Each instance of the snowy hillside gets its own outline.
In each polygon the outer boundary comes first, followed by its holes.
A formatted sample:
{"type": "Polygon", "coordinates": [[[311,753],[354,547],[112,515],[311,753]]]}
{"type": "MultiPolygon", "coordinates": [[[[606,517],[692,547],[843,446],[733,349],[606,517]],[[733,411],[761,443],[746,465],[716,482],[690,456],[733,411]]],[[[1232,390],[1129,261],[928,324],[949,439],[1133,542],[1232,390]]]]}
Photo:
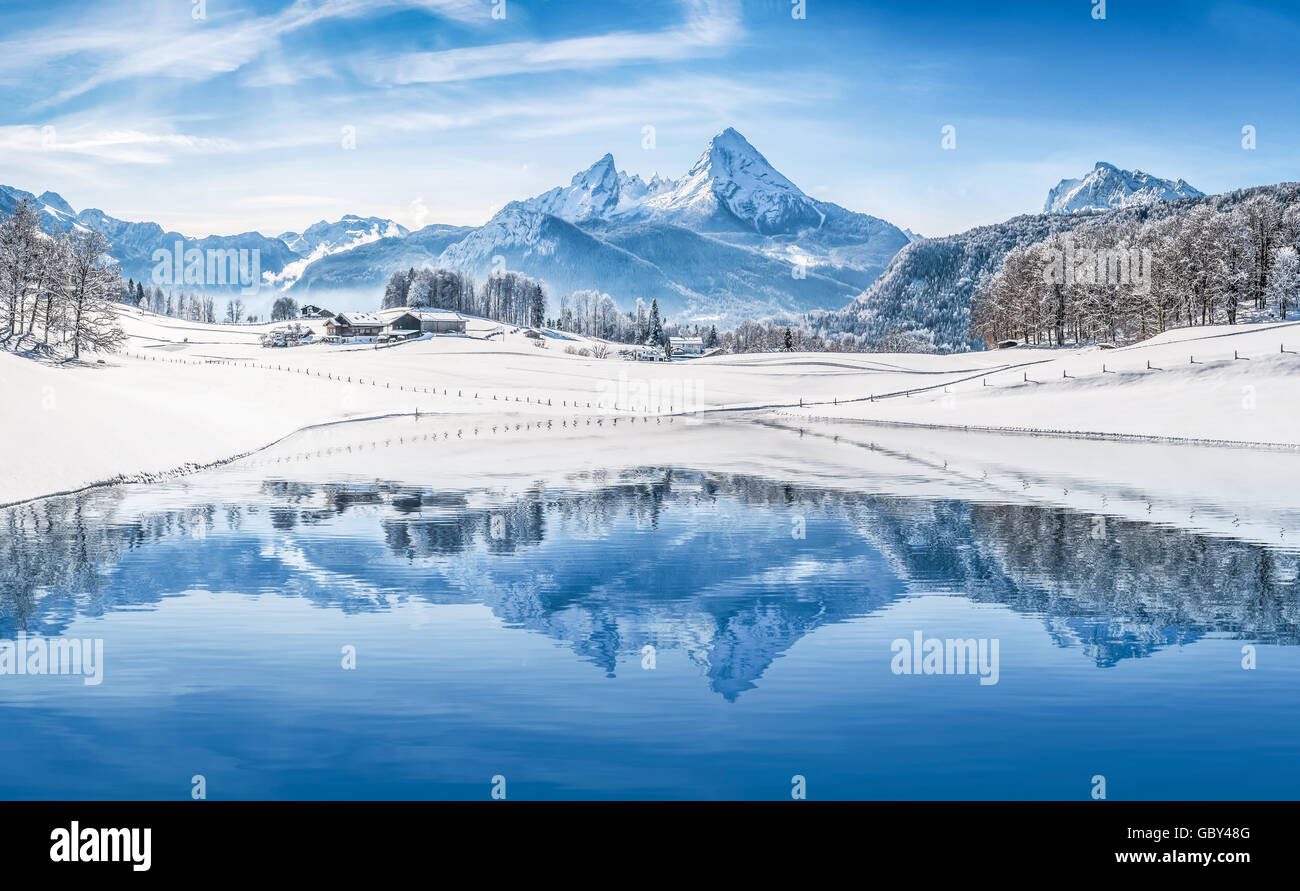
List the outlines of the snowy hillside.
{"type": "Polygon", "coordinates": [[[913,332],[940,350],[977,349],[982,345],[971,338],[969,328],[972,295],[982,279],[996,273],[1010,250],[1037,242],[1054,233],[1111,225],[1132,224],[1159,219],[1182,219],[1202,205],[1218,211],[1243,206],[1256,196],[1268,196],[1282,204],[1293,202],[1300,188],[1294,183],[1258,187],[1179,201],[1137,205],[1099,213],[1023,215],[999,224],[978,227],[960,234],[912,242],[897,254],[886,271],[851,303],[839,311],[826,313],[814,319],[815,330],[827,335],[849,333],[868,344],[890,332],[913,332]]]}
{"type": "MultiPolygon", "coordinates": [[[[269,326],[191,324],[124,307],[120,310],[129,338],[124,354],[103,356],[104,363],[45,364],[0,351],[0,384],[12,398],[14,412],[31,420],[21,435],[0,439],[0,504],[117,478],[174,473],[248,452],[309,425],[419,411],[428,432],[448,433],[453,444],[506,423],[535,425],[528,448],[551,443],[567,455],[560,432],[583,425],[586,460],[604,460],[607,437],[651,413],[663,418],[648,428],[655,431],[684,409],[705,418],[736,419],[744,409],[759,418],[833,417],[946,426],[1254,442],[1300,446],[1300,416],[1291,410],[1300,394],[1300,323],[1184,329],[1123,349],[1018,349],[954,355],[760,353],[668,363],[635,363],[570,354],[564,347],[590,345],[585,339],[546,330],[540,339],[491,321],[471,320],[468,336],[441,336],[384,349],[348,344],[265,350],[257,342],[269,326]],[[628,404],[639,389],[661,394],[656,405],[628,404]]],[[[483,447],[476,441],[464,471],[480,467],[483,447]]],[[[1039,440],[1038,452],[1059,448],[1039,440]]]]}
{"type": "Polygon", "coordinates": [[[1043,209],[1044,213],[1065,214],[1139,206],[1156,202],[1203,196],[1201,192],[1180,179],[1173,181],[1159,178],[1141,171],[1125,170],[1105,162],[1098,162],[1093,170],[1080,179],[1064,179],[1050,191],[1043,209]]]}
{"type": "Polygon", "coordinates": [[[1024,432],[1033,431],[1083,435],[1300,445],[1300,414],[1290,409],[1300,387],[1300,322],[1176,329],[1127,347],[1037,348],[1019,347],[967,356],[964,372],[957,373],[959,357],[917,357],[914,366],[950,370],[931,380],[923,378],[872,381],[867,397],[782,412],[791,416],[854,419],[928,426],[1024,432]]]}

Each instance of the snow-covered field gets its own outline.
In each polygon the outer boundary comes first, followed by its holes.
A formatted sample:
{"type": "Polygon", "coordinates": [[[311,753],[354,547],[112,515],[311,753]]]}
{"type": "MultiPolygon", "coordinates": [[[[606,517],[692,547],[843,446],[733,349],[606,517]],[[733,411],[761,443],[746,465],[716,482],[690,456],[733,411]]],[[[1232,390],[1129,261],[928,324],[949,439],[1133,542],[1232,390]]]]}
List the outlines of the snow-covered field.
{"type": "MultiPolygon", "coordinates": [[[[0,505],[119,479],[146,479],[247,455],[308,426],[421,412],[422,431],[486,444],[490,429],[497,445],[449,449],[440,460],[510,462],[510,454],[535,456],[543,440],[563,455],[594,460],[617,440],[636,444],[647,430],[686,430],[713,419],[760,420],[798,427],[822,419],[1300,446],[1300,323],[1180,330],[1125,349],[1018,349],[942,356],[862,354],[752,354],[667,363],[638,363],[565,354],[565,346],[591,347],[590,340],[547,335],[544,350],[522,332],[488,321],[471,321],[468,336],[441,336],[391,347],[315,344],[285,349],[263,349],[257,339],[272,326],[201,325],[125,308],[122,316],[130,338],[124,353],[54,366],[0,352],[0,380],[8,407],[0,448],[0,505]]],[[[743,456],[750,445],[749,426],[728,424],[706,438],[690,434],[699,446],[743,456]]],[[[834,424],[845,435],[864,439],[860,425],[834,424]]],[[[999,436],[993,442],[1010,443],[1025,437],[999,436]]]]}
{"type": "MultiPolygon", "coordinates": [[[[1300,322],[1180,329],[1125,348],[1040,349],[1016,348],[966,356],[928,357],[919,361],[933,374],[918,383],[914,374],[902,387],[879,375],[864,381],[877,398],[780,411],[782,415],[987,429],[1213,441],[1296,446],[1300,438],[1300,322]],[[1006,366],[993,372],[987,366],[997,361],[1006,366]]],[[[897,356],[898,362],[917,369],[916,360],[897,356]]]]}

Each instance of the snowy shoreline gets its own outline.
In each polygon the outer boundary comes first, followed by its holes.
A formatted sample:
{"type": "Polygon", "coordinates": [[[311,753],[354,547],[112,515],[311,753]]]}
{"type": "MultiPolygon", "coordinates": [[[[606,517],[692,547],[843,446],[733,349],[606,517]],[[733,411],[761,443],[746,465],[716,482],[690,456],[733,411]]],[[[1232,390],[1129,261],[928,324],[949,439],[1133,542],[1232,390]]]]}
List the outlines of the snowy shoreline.
{"type": "Polygon", "coordinates": [[[973,425],[950,425],[863,418],[852,418],[812,415],[799,418],[826,423],[848,424],[892,428],[989,433],[1004,435],[1059,438],[1098,441],[1144,443],[1290,452],[1300,451],[1300,444],[1221,439],[1046,429],[973,425]]]}
{"type": "MultiPolygon", "coordinates": [[[[314,345],[266,350],[257,341],[267,326],[197,325],[125,308],[121,317],[129,339],[123,353],[104,355],[104,364],[47,364],[0,352],[0,379],[17,419],[0,436],[0,504],[8,505],[125,482],[155,481],[235,462],[317,427],[385,417],[438,419],[453,429],[547,423],[561,431],[582,421],[596,433],[589,448],[599,453],[601,436],[613,428],[683,418],[707,425],[745,418],[797,425],[825,421],[931,431],[979,431],[1006,437],[1202,446],[1288,453],[1300,446],[1300,322],[1175,330],[1118,350],[1021,348],[961,354],[751,353],[667,363],[630,362],[564,353],[559,343],[541,349],[520,330],[491,340],[444,335],[391,350],[314,345]]],[[[740,433],[729,448],[745,449],[747,437],[740,433]]],[[[472,322],[473,328],[501,328],[496,323],[472,322]]]]}

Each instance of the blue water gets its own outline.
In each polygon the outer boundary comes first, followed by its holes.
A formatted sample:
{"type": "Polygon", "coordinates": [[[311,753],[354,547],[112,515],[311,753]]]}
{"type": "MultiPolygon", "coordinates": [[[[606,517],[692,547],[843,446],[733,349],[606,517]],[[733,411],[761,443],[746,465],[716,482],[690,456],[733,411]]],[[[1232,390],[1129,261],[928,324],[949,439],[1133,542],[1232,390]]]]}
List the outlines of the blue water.
{"type": "Polygon", "coordinates": [[[230,469],[163,485],[107,489],[0,511],[0,635],[103,639],[103,683],[90,687],[74,676],[0,675],[0,798],[186,799],[199,775],[210,799],[488,798],[499,776],[509,798],[790,798],[793,776],[803,776],[809,798],[1087,799],[1099,774],[1111,799],[1300,798],[1297,766],[1300,599],[1296,551],[1114,519],[1099,539],[1089,517],[1060,509],[824,491],[755,478],[644,466],[593,480],[549,480],[522,494],[489,486],[456,492],[373,479],[303,484],[230,469]],[[891,669],[893,641],[922,636],[998,641],[998,683],[982,685],[974,674],[897,674],[891,669]],[[1245,645],[1256,646],[1257,668],[1242,669],[1245,645]],[[344,647],[355,648],[355,668],[343,668],[344,647]]]}

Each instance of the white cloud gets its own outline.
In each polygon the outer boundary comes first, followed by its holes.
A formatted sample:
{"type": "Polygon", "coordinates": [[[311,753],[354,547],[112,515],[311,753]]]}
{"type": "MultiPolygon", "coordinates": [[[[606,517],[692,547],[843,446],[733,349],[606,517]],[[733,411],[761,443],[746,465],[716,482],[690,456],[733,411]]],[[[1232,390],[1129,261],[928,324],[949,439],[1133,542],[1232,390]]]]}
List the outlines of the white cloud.
{"type": "Polygon", "coordinates": [[[131,129],[93,129],[78,125],[68,126],[44,126],[18,125],[0,127],[0,148],[8,151],[49,154],[66,153],[107,161],[137,164],[161,164],[170,160],[174,151],[205,153],[233,151],[237,146],[228,140],[173,133],[154,133],[131,129]]]}
{"type": "Polygon", "coordinates": [[[36,70],[53,61],[72,58],[86,66],[84,75],[37,106],[56,105],[101,86],[142,77],[159,76],[200,81],[239,69],[279,46],[282,37],[325,20],[362,17],[404,8],[417,8],[465,23],[486,22],[491,16],[484,0],[297,0],[277,13],[259,16],[245,10],[220,10],[210,4],[206,20],[194,21],[186,10],[137,8],[135,20],[128,26],[120,25],[123,9],[112,9],[112,20],[78,18],[76,27],[58,26],[20,34],[0,43],[0,74],[20,74],[36,70]]]}
{"type": "Polygon", "coordinates": [[[352,69],[359,77],[369,77],[381,84],[443,83],[519,74],[681,60],[731,45],[743,35],[736,0],[686,0],[686,21],[680,25],[652,32],[618,31],[597,35],[548,41],[517,41],[353,61],[352,69]]]}

